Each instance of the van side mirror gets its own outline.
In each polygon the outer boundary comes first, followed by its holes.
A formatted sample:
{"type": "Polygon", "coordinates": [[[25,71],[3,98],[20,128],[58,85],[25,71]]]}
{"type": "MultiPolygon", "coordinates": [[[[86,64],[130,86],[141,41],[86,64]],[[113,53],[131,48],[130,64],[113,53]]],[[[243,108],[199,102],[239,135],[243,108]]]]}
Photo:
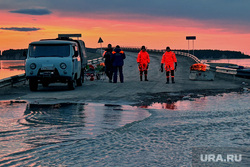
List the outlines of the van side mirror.
{"type": "Polygon", "coordinates": [[[76,57],[78,57],[78,51],[75,51],[73,56],[76,57]]]}
{"type": "Polygon", "coordinates": [[[27,57],[27,52],[25,51],[23,51],[23,56],[26,57],[27,57]]]}

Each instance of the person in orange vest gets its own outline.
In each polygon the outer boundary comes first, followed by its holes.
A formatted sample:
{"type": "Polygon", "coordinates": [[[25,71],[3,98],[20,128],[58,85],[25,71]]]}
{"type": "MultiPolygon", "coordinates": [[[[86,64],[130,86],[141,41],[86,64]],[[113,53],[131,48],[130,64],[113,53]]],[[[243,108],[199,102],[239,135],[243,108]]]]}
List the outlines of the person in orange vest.
{"type": "Polygon", "coordinates": [[[144,72],[145,80],[146,81],[148,81],[147,77],[149,62],[150,64],[150,60],[148,52],[147,53],[146,48],[147,47],[143,46],[142,45],[141,50],[138,54],[137,61],[139,69],[140,75],[140,81],[142,81],[143,72],[144,72]]]}
{"type": "Polygon", "coordinates": [[[172,83],[175,83],[174,78],[174,70],[178,69],[177,68],[177,61],[175,53],[172,52],[170,48],[171,47],[166,47],[166,52],[163,54],[161,62],[161,72],[163,72],[163,65],[165,64],[166,77],[167,81],[166,84],[169,84],[170,73],[171,71],[171,75],[172,83]]]}

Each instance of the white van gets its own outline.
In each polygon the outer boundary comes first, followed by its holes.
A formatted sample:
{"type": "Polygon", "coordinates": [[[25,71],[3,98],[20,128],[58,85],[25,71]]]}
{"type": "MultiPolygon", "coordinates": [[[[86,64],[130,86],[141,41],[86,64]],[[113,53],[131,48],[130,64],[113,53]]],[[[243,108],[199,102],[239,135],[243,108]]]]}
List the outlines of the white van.
{"type": "Polygon", "coordinates": [[[60,34],[58,39],[50,39],[33,42],[29,44],[25,68],[26,77],[29,81],[29,86],[31,91],[36,91],[38,88],[38,84],[41,83],[45,87],[52,83],[58,82],[67,83],[70,90],[76,89],[74,85],[81,86],[84,80],[84,71],[87,64],[87,59],[84,42],[81,40],[74,40],[68,37],[80,37],[82,34],[60,34]]]}

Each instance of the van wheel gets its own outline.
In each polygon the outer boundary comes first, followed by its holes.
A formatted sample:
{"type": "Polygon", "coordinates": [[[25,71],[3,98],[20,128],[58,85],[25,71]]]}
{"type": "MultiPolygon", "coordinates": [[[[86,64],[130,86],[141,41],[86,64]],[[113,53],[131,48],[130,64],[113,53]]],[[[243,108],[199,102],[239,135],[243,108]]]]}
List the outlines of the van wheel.
{"type": "Polygon", "coordinates": [[[76,80],[72,80],[68,81],[68,87],[70,90],[74,90],[76,85],[74,84],[76,84],[75,81],[76,80]]]}
{"type": "Polygon", "coordinates": [[[79,79],[77,79],[77,86],[82,86],[83,81],[83,77],[84,78],[82,74],[81,74],[79,79]]]}
{"type": "Polygon", "coordinates": [[[29,87],[31,91],[36,91],[38,87],[38,81],[35,79],[29,79],[29,87]]]}

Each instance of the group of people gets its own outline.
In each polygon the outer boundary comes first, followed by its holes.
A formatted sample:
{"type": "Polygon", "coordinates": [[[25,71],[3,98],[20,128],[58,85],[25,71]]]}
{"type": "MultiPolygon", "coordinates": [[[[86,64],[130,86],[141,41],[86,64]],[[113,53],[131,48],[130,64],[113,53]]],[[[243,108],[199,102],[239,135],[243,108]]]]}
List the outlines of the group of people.
{"type": "MultiPolygon", "coordinates": [[[[116,46],[114,50],[113,49],[111,44],[107,44],[109,45],[103,54],[104,59],[105,57],[105,72],[109,79],[109,82],[117,83],[117,79],[118,71],[119,71],[120,82],[123,83],[124,81],[123,71],[124,59],[126,58],[125,54],[121,49],[119,45],[116,46]]],[[[166,52],[162,55],[161,64],[161,72],[163,72],[163,67],[165,67],[166,75],[166,84],[169,84],[170,79],[170,75],[171,73],[171,77],[172,83],[175,83],[174,76],[174,72],[177,68],[177,61],[175,53],[171,51],[170,47],[166,47],[166,52]]],[[[137,60],[140,78],[140,81],[143,81],[143,73],[144,75],[144,80],[148,82],[148,76],[147,78],[150,59],[149,54],[146,50],[146,46],[142,46],[140,52],[138,53],[137,60]]]]}
{"type": "Polygon", "coordinates": [[[125,53],[121,50],[119,45],[116,46],[114,50],[113,49],[111,44],[108,44],[108,47],[103,54],[103,56],[105,59],[105,72],[109,79],[109,82],[112,82],[112,77],[113,79],[113,83],[117,83],[117,76],[119,70],[119,72],[120,82],[123,83],[124,81],[123,71],[124,59],[126,58],[125,53]]]}

